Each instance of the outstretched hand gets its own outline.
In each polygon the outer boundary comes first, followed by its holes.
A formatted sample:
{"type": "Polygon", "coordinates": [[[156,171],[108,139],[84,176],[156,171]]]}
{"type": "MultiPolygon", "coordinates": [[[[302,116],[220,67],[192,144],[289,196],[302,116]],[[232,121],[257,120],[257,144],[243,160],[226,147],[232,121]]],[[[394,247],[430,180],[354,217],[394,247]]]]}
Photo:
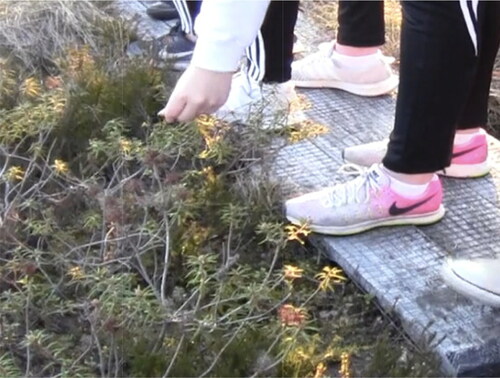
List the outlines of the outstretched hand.
{"type": "Polygon", "coordinates": [[[212,113],[219,109],[226,101],[229,94],[233,72],[219,72],[202,69],[197,67],[190,66],[179,79],[164,109],[157,114],[163,116],[167,122],[187,122],[192,120],[199,115],[212,113]]]}

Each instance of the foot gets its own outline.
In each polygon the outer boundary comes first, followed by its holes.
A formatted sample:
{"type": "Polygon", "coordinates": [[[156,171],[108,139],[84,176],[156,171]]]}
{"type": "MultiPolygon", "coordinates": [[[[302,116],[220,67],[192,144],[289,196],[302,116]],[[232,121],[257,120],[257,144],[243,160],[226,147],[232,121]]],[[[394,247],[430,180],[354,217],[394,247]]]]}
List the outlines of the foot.
{"type": "Polygon", "coordinates": [[[195,42],[194,42],[182,31],[178,25],[177,27],[173,28],[171,32],[168,36],[165,48],[159,53],[159,58],[166,60],[174,60],[182,58],[191,57],[195,46],[195,42]]]}
{"type": "Polygon", "coordinates": [[[236,122],[249,123],[253,121],[259,122],[263,128],[271,128],[284,127],[287,123],[289,117],[290,105],[298,97],[292,82],[278,83],[280,84],[260,83],[256,82],[243,72],[234,75],[231,87],[231,89],[227,102],[215,113],[218,117],[229,122],[236,122]]]}
{"type": "Polygon", "coordinates": [[[391,186],[391,179],[380,165],[375,165],[354,180],[289,200],[285,203],[287,219],[294,224],[302,224],[307,222],[312,231],[325,234],[336,235],[346,235],[359,233],[379,226],[410,225],[418,225],[435,223],[443,217],[445,212],[442,202],[442,189],[439,178],[435,175],[422,194],[410,197],[403,196],[394,191],[391,186]]]}
{"type": "Polygon", "coordinates": [[[398,76],[393,74],[389,61],[391,59],[386,57],[379,51],[375,54],[367,56],[355,57],[344,56],[339,54],[335,51],[335,44],[322,44],[319,51],[301,60],[296,61],[292,63],[292,79],[297,87],[322,88],[332,88],[341,89],[351,93],[363,96],[377,96],[389,93],[398,86],[398,76]]]}
{"type": "MultiPolygon", "coordinates": [[[[478,133],[472,134],[470,139],[466,142],[462,143],[455,142],[450,166],[436,173],[447,177],[462,178],[470,178],[481,177],[489,173],[491,168],[488,163],[488,147],[487,143],[486,132],[481,129],[478,133]]],[[[388,139],[385,140],[346,148],[343,151],[343,158],[346,162],[367,167],[381,162],[387,151],[388,139]]]]}
{"type": "Polygon", "coordinates": [[[169,1],[162,1],[155,3],[147,8],[146,13],[152,18],[157,20],[166,21],[174,19],[178,17],[177,11],[174,5],[169,1]]]}
{"type": "Polygon", "coordinates": [[[447,261],[443,267],[442,274],[445,283],[458,292],[470,298],[491,306],[500,307],[500,258],[495,259],[454,260],[447,261]]]}

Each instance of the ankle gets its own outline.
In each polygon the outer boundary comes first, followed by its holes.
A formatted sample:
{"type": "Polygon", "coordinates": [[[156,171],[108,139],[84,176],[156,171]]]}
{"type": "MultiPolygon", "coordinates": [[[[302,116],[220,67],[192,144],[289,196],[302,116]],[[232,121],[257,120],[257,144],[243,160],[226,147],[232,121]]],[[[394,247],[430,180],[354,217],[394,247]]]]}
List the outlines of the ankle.
{"type": "Polygon", "coordinates": [[[386,167],[382,166],[382,167],[388,176],[401,182],[406,184],[415,185],[425,185],[431,182],[435,175],[434,172],[430,173],[408,174],[404,173],[395,172],[386,168],[386,167]]]}
{"type": "Polygon", "coordinates": [[[471,128],[467,129],[460,129],[456,130],[456,135],[465,135],[479,133],[482,129],[482,128],[478,126],[478,127],[471,128]]]}
{"type": "Polygon", "coordinates": [[[480,127],[476,127],[476,128],[457,130],[454,137],[454,145],[458,145],[470,142],[473,138],[480,134],[482,130],[480,127]]]}
{"type": "Polygon", "coordinates": [[[195,34],[191,33],[185,33],[185,37],[189,40],[194,43],[196,43],[197,39],[197,36],[195,34]]]}
{"type": "Polygon", "coordinates": [[[334,50],[340,54],[354,57],[370,55],[375,54],[379,50],[379,46],[369,47],[357,47],[344,45],[340,44],[337,42],[336,44],[335,42],[334,50]]]}

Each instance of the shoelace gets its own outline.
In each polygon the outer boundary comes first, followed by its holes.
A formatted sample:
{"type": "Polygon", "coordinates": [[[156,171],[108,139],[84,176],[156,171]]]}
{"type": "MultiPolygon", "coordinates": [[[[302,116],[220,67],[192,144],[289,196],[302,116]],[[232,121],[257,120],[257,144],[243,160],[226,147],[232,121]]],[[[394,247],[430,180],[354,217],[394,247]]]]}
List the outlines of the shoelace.
{"type": "Polygon", "coordinates": [[[350,164],[346,164],[339,169],[339,172],[350,176],[355,175],[359,176],[352,180],[342,184],[338,184],[328,189],[326,194],[325,205],[331,207],[353,203],[367,203],[371,197],[369,195],[372,190],[379,190],[380,188],[374,169],[366,169],[350,164]]]}
{"type": "Polygon", "coordinates": [[[334,49],[323,49],[325,50],[320,50],[307,56],[303,58],[302,63],[305,65],[309,65],[317,63],[322,63],[322,61],[326,58],[331,58],[332,53],[334,49]]]}

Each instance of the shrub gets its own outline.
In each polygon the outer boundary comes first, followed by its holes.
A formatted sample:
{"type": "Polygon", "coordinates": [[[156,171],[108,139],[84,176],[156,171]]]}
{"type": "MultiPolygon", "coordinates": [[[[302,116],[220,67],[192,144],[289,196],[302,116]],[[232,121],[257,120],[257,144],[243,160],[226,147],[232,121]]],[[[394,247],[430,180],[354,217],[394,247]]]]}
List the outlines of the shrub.
{"type": "Polygon", "coordinates": [[[343,376],[349,376],[349,356],[365,348],[374,338],[352,341],[350,321],[358,328],[373,316],[374,307],[356,294],[347,295],[350,307],[335,287],[351,290],[338,267],[323,267],[306,259],[308,228],[285,225],[280,214],[280,187],[268,177],[268,164],[288,136],[292,142],[315,134],[295,126],[279,134],[260,130],[258,123],[238,128],[207,116],[189,124],[165,125],[154,116],[168,98],[168,71],[161,70],[147,60],[127,58],[115,53],[123,48],[124,38],[109,39],[105,31],[125,29],[89,2],[54,2],[50,8],[44,2],[29,9],[16,8],[16,17],[26,17],[30,44],[47,47],[32,50],[7,43],[20,20],[1,19],[6,28],[0,38],[4,51],[1,62],[0,159],[0,261],[0,376],[290,376],[321,375],[338,364],[343,376]],[[49,43],[46,38],[52,33],[65,37],[49,43]],[[324,316],[333,307],[343,309],[324,316]],[[47,35],[34,36],[37,29],[47,35]]]}

